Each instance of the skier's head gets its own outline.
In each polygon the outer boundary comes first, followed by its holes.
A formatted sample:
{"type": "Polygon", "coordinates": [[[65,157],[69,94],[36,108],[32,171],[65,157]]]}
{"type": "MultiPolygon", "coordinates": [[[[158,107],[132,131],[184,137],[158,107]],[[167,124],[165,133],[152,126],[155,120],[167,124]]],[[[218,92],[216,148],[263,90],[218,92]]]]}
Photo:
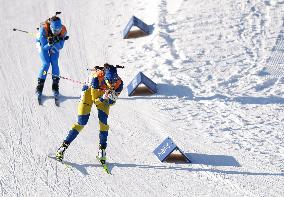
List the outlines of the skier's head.
{"type": "Polygon", "coordinates": [[[61,20],[59,17],[55,16],[52,16],[54,17],[50,18],[50,26],[51,32],[55,35],[59,35],[62,29],[62,25],[61,20]]]}
{"type": "Polygon", "coordinates": [[[117,73],[117,68],[112,65],[111,65],[107,63],[105,63],[104,66],[104,70],[105,76],[104,74],[104,79],[106,83],[109,88],[113,86],[119,79],[119,77],[117,73]]]}

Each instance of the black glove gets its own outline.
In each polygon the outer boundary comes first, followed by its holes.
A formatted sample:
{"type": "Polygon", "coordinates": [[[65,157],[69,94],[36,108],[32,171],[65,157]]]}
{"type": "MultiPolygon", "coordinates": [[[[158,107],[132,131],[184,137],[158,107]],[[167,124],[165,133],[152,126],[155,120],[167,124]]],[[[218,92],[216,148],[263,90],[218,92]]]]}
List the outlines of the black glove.
{"type": "Polygon", "coordinates": [[[49,44],[50,45],[54,44],[60,41],[61,40],[63,39],[58,36],[50,36],[46,38],[48,39],[47,40],[49,44]]]}
{"type": "Polygon", "coordinates": [[[50,45],[54,44],[54,40],[53,37],[49,36],[50,37],[47,37],[48,44],[50,45]]]}
{"type": "Polygon", "coordinates": [[[61,40],[63,40],[58,36],[54,36],[53,39],[53,43],[56,43],[60,41],[61,40]]]}

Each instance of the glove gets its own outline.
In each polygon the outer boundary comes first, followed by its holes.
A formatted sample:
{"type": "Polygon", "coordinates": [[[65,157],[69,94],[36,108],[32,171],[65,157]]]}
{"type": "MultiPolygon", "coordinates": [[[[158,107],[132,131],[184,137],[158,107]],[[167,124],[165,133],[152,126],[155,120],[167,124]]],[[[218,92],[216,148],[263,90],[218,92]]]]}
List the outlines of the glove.
{"type": "Polygon", "coordinates": [[[54,36],[53,39],[53,43],[56,43],[60,41],[61,40],[63,40],[58,36],[54,36]]]}
{"type": "Polygon", "coordinates": [[[113,90],[111,91],[106,91],[102,97],[103,100],[110,99],[108,100],[116,101],[118,97],[117,93],[113,90]]]}
{"type": "Polygon", "coordinates": [[[109,99],[109,92],[107,91],[103,94],[102,99],[105,100],[109,99]]]}
{"type": "Polygon", "coordinates": [[[110,93],[109,91],[108,98],[114,102],[117,100],[118,96],[118,95],[115,91],[111,91],[110,93]]]}
{"type": "Polygon", "coordinates": [[[105,91],[104,95],[103,95],[97,99],[95,101],[96,106],[98,106],[102,104],[106,106],[110,105],[109,104],[108,93],[106,92],[105,91]]]}
{"type": "Polygon", "coordinates": [[[60,41],[62,39],[58,36],[51,36],[47,37],[48,44],[51,45],[52,45],[60,41]]]}
{"type": "Polygon", "coordinates": [[[54,38],[50,36],[51,37],[47,37],[48,44],[50,45],[54,44],[54,38]]]}

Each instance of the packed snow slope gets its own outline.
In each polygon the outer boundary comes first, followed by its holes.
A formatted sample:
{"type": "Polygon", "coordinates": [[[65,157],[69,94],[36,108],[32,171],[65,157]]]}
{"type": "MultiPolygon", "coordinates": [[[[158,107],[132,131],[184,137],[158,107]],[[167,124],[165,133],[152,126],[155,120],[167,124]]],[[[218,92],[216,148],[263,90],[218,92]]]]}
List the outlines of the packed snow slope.
{"type": "Polygon", "coordinates": [[[0,102],[0,159],[0,196],[227,196],[284,196],[284,71],[284,0],[278,0],[140,0],[80,0],[36,0],[0,0],[0,102]],[[35,39],[27,34],[11,31],[16,28],[34,32],[41,22],[53,15],[56,11],[62,11],[61,17],[70,37],[60,55],[61,75],[76,80],[84,81],[88,75],[87,68],[107,62],[126,66],[118,72],[124,81],[125,88],[116,105],[111,108],[109,120],[110,130],[107,153],[112,175],[104,173],[95,158],[98,147],[98,123],[96,110],[94,107],[88,124],[67,151],[65,157],[70,169],[46,156],[55,153],[77,117],[77,106],[82,86],[65,80],[60,81],[61,106],[56,108],[52,96],[50,75],[46,81],[43,106],[38,106],[34,93],[41,64],[35,45],[35,39]],[[161,163],[152,152],[168,135],[190,157],[192,164],[168,163],[161,163]],[[128,97],[126,87],[140,70],[158,84],[158,93],[151,96],[128,97]],[[133,14],[154,28],[151,35],[132,39],[122,39],[122,31],[133,14]]]}

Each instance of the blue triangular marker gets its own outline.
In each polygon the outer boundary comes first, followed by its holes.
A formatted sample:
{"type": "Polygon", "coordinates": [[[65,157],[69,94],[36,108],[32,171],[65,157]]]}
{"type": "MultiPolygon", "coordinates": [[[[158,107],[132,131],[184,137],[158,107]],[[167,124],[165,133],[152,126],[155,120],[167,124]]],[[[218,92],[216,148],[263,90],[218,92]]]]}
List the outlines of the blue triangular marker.
{"type": "Polygon", "coordinates": [[[178,150],[183,156],[186,160],[186,161],[190,162],[190,160],[184,153],[173,141],[170,137],[167,137],[154,151],[154,153],[158,158],[161,162],[165,161],[170,155],[173,151],[178,150]]]}
{"type": "Polygon", "coordinates": [[[151,30],[150,29],[151,26],[148,25],[138,18],[134,16],[132,16],[127,25],[123,31],[123,37],[124,39],[127,38],[129,32],[133,26],[135,26],[142,30],[146,35],[149,35],[151,30]]]}
{"type": "Polygon", "coordinates": [[[141,72],[140,71],[130,83],[127,87],[128,92],[128,96],[131,96],[134,92],[137,87],[141,84],[143,84],[148,88],[150,92],[154,94],[155,93],[157,93],[157,84],[155,83],[141,72]]]}

